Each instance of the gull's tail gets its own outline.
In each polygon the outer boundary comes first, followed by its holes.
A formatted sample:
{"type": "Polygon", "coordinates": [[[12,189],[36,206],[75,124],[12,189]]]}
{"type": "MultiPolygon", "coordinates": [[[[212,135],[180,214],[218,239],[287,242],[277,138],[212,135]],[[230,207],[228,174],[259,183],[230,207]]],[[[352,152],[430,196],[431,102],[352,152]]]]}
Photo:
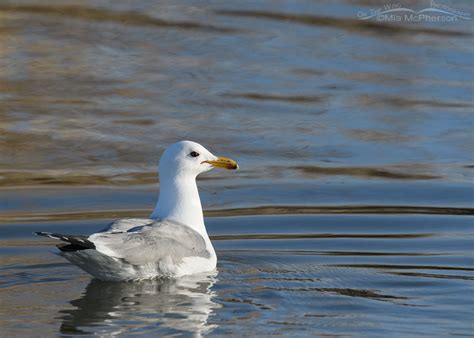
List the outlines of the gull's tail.
{"type": "Polygon", "coordinates": [[[110,257],[96,250],[94,243],[88,240],[86,236],[74,235],[65,235],[56,233],[44,232],[34,232],[35,235],[47,237],[67,242],[56,246],[62,251],[58,254],[65,258],[89,274],[98,279],[108,281],[119,281],[133,279],[134,275],[134,270],[132,265],[126,264],[123,260],[110,257]]]}
{"type": "Polygon", "coordinates": [[[88,240],[86,236],[74,235],[65,235],[56,233],[44,232],[34,232],[35,235],[47,237],[54,239],[58,239],[69,244],[63,244],[57,245],[58,249],[62,251],[74,251],[90,249],[95,249],[95,244],[88,240]]]}

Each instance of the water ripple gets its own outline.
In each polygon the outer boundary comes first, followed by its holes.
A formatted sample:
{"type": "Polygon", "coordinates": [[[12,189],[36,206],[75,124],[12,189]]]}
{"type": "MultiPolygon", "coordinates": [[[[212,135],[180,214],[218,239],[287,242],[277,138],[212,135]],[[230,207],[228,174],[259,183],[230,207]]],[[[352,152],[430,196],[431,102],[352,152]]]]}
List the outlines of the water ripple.
{"type": "Polygon", "coordinates": [[[189,21],[173,21],[155,18],[151,16],[135,11],[121,12],[110,10],[80,6],[61,6],[57,5],[53,6],[23,5],[8,5],[4,4],[0,6],[0,11],[15,13],[28,13],[67,18],[79,19],[98,22],[112,22],[121,25],[144,26],[149,26],[163,28],[171,28],[198,31],[204,31],[216,33],[229,33],[236,32],[236,29],[205,24],[189,21]]]}
{"type": "Polygon", "coordinates": [[[217,10],[216,13],[220,15],[239,17],[247,17],[252,18],[274,20],[286,23],[295,23],[307,25],[329,27],[340,29],[353,33],[368,33],[383,38],[399,35],[405,35],[407,36],[421,34],[431,35],[443,37],[468,37],[473,35],[465,31],[444,30],[433,28],[410,26],[392,25],[379,22],[365,21],[349,18],[340,18],[336,17],[301,14],[282,13],[266,11],[236,10],[217,10]]]}
{"type": "MultiPolygon", "coordinates": [[[[421,206],[404,206],[400,205],[396,206],[360,205],[348,205],[344,206],[264,206],[248,208],[240,208],[213,210],[204,211],[205,217],[244,216],[256,215],[319,214],[404,214],[445,215],[474,215],[474,208],[439,207],[421,206]]],[[[148,209],[138,210],[94,210],[78,212],[58,212],[44,213],[8,212],[0,215],[0,222],[11,223],[19,222],[44,221],[78,220],[99,219],[111,219],[141,217],[148,217],[150,211],[148,209]]]]}

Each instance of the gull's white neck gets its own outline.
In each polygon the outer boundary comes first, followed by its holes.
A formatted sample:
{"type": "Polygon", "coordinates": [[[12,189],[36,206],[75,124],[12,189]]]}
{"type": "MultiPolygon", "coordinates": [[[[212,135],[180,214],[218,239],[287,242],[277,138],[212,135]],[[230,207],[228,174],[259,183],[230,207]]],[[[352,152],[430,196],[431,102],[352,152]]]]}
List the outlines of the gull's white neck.
{"type": "Polygon", "coordinates": [[[160,172],[160,190],[158,202],[150,218],[163,220],[168,219],[181,223],[188,226],[202,235],[206,240],[208,237],[204,223],[202,207],[196,183],[196,177],[192,175],[188,175],[183,173],[178,173],[174,175],[170,175],[160,172]]]}

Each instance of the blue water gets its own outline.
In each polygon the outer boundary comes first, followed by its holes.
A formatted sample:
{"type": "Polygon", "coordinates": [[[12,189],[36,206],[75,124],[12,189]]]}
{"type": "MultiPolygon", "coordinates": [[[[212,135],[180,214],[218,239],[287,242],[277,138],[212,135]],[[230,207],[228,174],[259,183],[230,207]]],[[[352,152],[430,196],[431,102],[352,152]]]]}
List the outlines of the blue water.
{"type": "MultiPolygon", "coordinates": [[[[392,22],[358,19],[358,13],[385,5],[364,1],[342,1],[315,3],[307,0],[250,2],[61,1],[41,1],[0,1],[0,336],[144,335],[149,336],[325,336],[395,337],[472,335],[474,310],[473,191],[473,20],[461,19],[451,22],[392,22]],[[219,256],[218,271],[212,275],[131,283],[100,283],[54,254],[54,241],[32,237],[32,231],[52,231],[86,235],[121,217],[147,217],[154,206],[159,186],[156,168],[161,151],[169,144],[185,138],[202,143],[214,153],[238,160],[241,171],[205,173],[198,181],[208,229],[219,256]]],[[[473,14],[471,1],[447,1],[439,4],[473,14]]],[[[430,5],[406,1],[400,5],[418,11],[430,5]]]]}

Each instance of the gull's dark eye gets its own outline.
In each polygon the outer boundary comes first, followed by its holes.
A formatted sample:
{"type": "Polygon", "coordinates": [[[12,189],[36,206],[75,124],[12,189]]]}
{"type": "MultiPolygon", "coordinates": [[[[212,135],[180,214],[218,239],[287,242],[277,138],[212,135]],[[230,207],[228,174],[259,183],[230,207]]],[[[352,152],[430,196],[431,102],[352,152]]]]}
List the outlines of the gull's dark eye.
{"type": "Polygon", "coordinates": [[[200,154],[198,152],[194,151],[193,150],[190,154],[191,157],[198,157],[200,154]]]}

